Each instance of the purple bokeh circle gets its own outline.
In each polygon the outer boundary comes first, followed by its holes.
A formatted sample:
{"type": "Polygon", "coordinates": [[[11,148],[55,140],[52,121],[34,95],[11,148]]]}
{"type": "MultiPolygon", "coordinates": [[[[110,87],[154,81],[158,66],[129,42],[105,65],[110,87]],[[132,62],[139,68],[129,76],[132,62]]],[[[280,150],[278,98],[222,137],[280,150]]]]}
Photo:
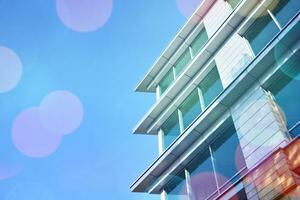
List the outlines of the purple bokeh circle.
{"type": "Polygon", "coordinates": [[[1,46],[0,49],[0,93],[8,92],[9,91],[13,89],[18,83],[21,77],[22,73],[22,65],[20,60],[17,54],[9,48],[1,46]]]}
{"type": "Polygon", "coordinates": [[[67,91],[60,90],[52,92],[45,97],[42,101],[40,105],[39,112],[42,123],[45,127],[53,133],[63,135],[69,134],[75,131],[80,126],[83,119],[84,112],[82,104],[78,97],[72,93],[67,91]]]}
{"type": "Polygon", "coordinates": [[[196,10],[199,6],[201,4],[202,0],[177,0],[177,6],[182,15],[186,17],[187,18],[189,18],[196,10]]]}
{"type": "Polygon", "coordinates": [[[14,144],[20,152],[30,157],[39,158],[48,156],[54,152],[59,146],[61,141],[61,136],[57,134],[54,134],[44,127],[40,120],[39,115],[39,108],[31,108],[24,111],[18,115],[14,122],[12,130],[12,137],[14,144]]]}
{"type": "Polygon", "coordinates": [[[56,10],[58,15],[60,19],[66,26],[75,31],[82,32],[89,32],[97,30],[101,27],[107,22],[111,15],[113,6],[113,0],[56,0],[56,10]]]}

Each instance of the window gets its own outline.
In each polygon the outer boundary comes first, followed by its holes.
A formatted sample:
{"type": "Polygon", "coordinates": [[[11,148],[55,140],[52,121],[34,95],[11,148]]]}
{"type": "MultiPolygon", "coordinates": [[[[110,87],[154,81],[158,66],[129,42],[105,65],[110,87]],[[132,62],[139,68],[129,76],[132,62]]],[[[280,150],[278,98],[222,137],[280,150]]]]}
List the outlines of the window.
{"type": "Polygon", "coordinates": [[[161,94],[163,94],[169,86],[174,80],[173,70],[172,67],[162,79],[159,84],[161,94]]]}
{"type": "Polygon", "coordinates": [[[214,176],[214,172],[210,153],[208,149],[204,150],[206,151],[200,153],[192,160],[187,169],[187,170],[192,173],[190,175],[191,185],[193,196],[195,200],[205,199],[208,197],[217,190],[217,186],[215,177],[214,176]]]}
{"type": "Polygon", "coordinates": [[[161,128],[164,133],[164,147],[167,147],[178,137],[182,130],[186,129],[201,113],[216,97],[220,94],[223,89],[219,75],[215,64],[213,61],[213,67],[211,71],[207,75],[200,83],[199,87],[195,88],[191,93],[173,113],[169,119],[163,124],[161,128]]]}
{"type": "Polygon", "coordinates": [[[269,14],[265,11],[262,16],[259,17],[249,28],[245,35],[244,35],[250,44],[255,55],[256,55],[272,40],[279,31],[279,29],[274,22],[269,14]]]}
{"type": "Polygon", "coordinates": [[[227,1],[233,9],[237,6],[240,1],[241,0],[227,0],[227,1]]]}
{"type": "Polygon", "coordinates": [[[186,187],[185,175],[184,170],[177,175],[172,178],[171,181],[168,182],[166,187],[165,190],[167,193],[167,199],[170,200],[188,200],[187,192],[186,187]]]}
{"type": "Polygon", "coordinates": [[[288,22],[290,20],[294,17],[293,16],[299,12],[300,8],[300,4],[299,0],[275,0],[271,6],[270,8],[275,17],[279,22],[282,25],[280,26],[285,26],[288,22]],[[272,10],[272,7],[276,7],[274,8],[272,10]]]}
{"type": "Polygon", "coordinates": [[[226,181],[227,181],[241,170],[240,167],[244,167],[245,165],[244,159],[237,157],[238,153],[241,153],[241,149],[239,144],[239,140],[236,134],[236,130],[233,124],[233,122],[211,146],[213,159],[216,167],[216,173],[222,176],[217,176],[219,186],[220,186],[224,185],[226,181]],[[238,159],[236,158],[240,159],[242,160],[236,160],[238,159]]]}
{"type": "Polygon", "coordinates": [[[184,101],[179,108],[180,111],[182,115],[183,124],[184,128],[188,127],[197,116],[202,112],[200,103],[199,98],[198,91],[196,90],[194,90],[184,101]]]}
{"type": "Polygon", "coordinates": [[[168,147],[178,136],[180,133],[180,129],[178,116],[177,109],[176,112],[174,112],[166,122],[162,125],[161,129],[163,130],[164,134],[164,147],[168,147]]]}
{"type": "Polygon", "coordinates": [[[239,172],[246,167],[245,161],[243,157],[237,160],[237,155],[243,155],[239,144],[239,140],[237,136],[236,131],[234,127],[232,119],[226,123],[229,123],[225,130],[219,130],[218,133],[219,136],[203,151],[197,154],[193,160],[189,163],[187,169],[190,173],[190,184],[193,192],[193,196],[195,200],[202,200],[215,195],[228,188],[231,185],[226,185],[227,182],[232,184],[232,179],[240,178],[239,172]]]}
{"type": "MultiPolygon", "coordinates": [[[[300,94],[300,58],[293,56],[281,69],[280,76],[281,78],[272,84],[269,90],[274,96],[276,102],[284,113],[287,121],[287,128],[290,129],[296,125],[300,120],[300,94]]],[[[300,126],[296,126],[294,130],[291,131],[291,136],[294,137],[300,135],[300,126]]]]}
{"type": "Polygon", "coordinates": [[[194,56],[200,51],[208,40],[208,36],[206,32],[205,28],[203,28],[193,41],[191,44],[191,46],[193,53],[194,56]]]}
{"type": "Polygon", "coordinates": [[[183,70],[191,60],[191,56],[189,50],[189,49],[188,47],[178,59],[174,65],[175,71],[176,76],[178,76],[183,70]]]}
{"type": "Polygon", "coordinates": [[[200,90],[202,94],[205,106],[205,107],[209,105],[221,92],[223,89],[223,88],[216,66],[213,67],[213,68],[203,80],[199,85],[200,90]]]}

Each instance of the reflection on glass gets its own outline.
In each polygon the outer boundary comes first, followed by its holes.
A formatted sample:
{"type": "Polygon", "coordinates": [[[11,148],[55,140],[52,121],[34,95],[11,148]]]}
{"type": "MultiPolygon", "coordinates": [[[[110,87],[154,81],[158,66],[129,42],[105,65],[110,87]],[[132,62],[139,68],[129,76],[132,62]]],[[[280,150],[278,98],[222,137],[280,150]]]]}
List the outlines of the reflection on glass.
{"type": "Polygon", "coordinates": [[[203,28],[193,41],[191,44],[191,47],[193,51],[194,56],[200,51],[208,40],[208,36],[206,32],[205,28],[203,28]]]}
{"type": "Polygon", "coordinates": [[[191,174],[190,173],[191,181],[192,195],[194,200],[200,200],[205,199],[217,190],[217,185],[215,179],[214,174],[211,157],[208,149],[206,149],[206,151],[200,153],[192,160],[187,169],[191,174]]]}
{"type": "Polygon", "coordinates": [[[161,129],[163,130],[164,134],[164,147],[166,148],[178,137],[180,133],[180,129],[178,116],[177,109],[163,125],[162,125],[161,129]]]}
{"type": "Polygon", "coordinates": [[[174,65],[176,76],[178,76],[180,74],[190,61],[191,60],[191,56],[189,50],[189,49],[188,47],[178,59],[174,65]]]}
{"type": "Polygon", "coordinates": [[[299,13],[300,8],[300,4],[299,0],[276,0],[272,3],[274,4],[271,4],[270,9],[276,18],[282,26],[285,26],[288,22],[288,21],[292,19],[294,15],[296,15],[298,11],[299,13]],[[274,7],[276,8],[273,8],[274,7]]]}
{"type": "Polygon", "coordinates": [[[267,12],[264,12],[262,16],[261,16],[250,26],[248,30],[245,34],[244,36],[249,42],[255,55],[259,53],[275,36],[279,31],[279,29],[274,22],[267,12]]]}
{"type": "Polygon", "coordinates": [[[226,1],[230,4],[233,9],[237,6],[240,1],[241,0],[228,0],[226,1]]]}
{"type": "Polygon", "coordinates": [[[213,67],[213,68],[203,80],[199,85],[199,87],[202,93],[204,101],[205,106],[207,106],[220,94],[223,89],[223,87],[219,76],[218,71],[216,67],[213,67]]]}
{"type": "MultiPolygon", "coordinates": [[[[273,83],[269,89],[270,92],[275,96],[275,100],[280,107],[283,111],[285,115],[287,121],[287,125],[288,129],[292,128],[300,119],[300,81],[300,59],[294,56],[281,68],[281,79],[273,83]]],[[[293,138],[300,134],[300,131],[296,129],[291,133],[293,138]]]]}
{"type": "Polygon", "coordinates": [[[239,170],[237,168],[237,162],[240,162],[239,163],[243,162],[242,166],[246,166],[245,165],[244,159],[240,161],[237,161],[236,159],[241,150],[235,128],[233,124],[231,124],[222,134],[211,146],[213,152],[213,156],[217,174],[218,174],[218,180],[219,186],[222,186],[224,183],[236,174],[237,174],[239,170]],[[219,178],[224,176],[228,179],[226,180],[223,178],[219,178]]]}
{"type": "Polygon", "coordinates": [[[179,108],[180,112],[181,110],[183,120],[183,124],[184,128],[188,127],[192,122],[201,112],[201,107],[198,92],[196,88],[187,98],[186,98],[179,108]]]}
{"type": "Polygon", "coordinates": [[[165,190],[167,193],[167,200],[188,200],[187,192],[186,188],[186,184],[184,171],[182,171],[182,172],[175,176],[168,182],[166,187],[165,190]]]}
{"type": "Polygon", "coordinates": [[[165,91],[170,85],[173,81],[174,79],[173,70],[172,67],[162,79],[159,84],[160,90],[162,95],[165,91]]]}

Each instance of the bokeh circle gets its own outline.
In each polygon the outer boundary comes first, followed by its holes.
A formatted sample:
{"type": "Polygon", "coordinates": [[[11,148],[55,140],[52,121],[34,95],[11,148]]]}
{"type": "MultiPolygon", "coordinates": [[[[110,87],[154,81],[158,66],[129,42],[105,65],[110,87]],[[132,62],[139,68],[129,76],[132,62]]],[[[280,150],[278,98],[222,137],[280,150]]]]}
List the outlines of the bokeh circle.
{"type": "Polygon", "coordinates": [[[56,9],[58,16],[63,23],[69,28],[75,31],[80,32],[88,32],[95,31],[104,25],[109,19],[111,15],[113,7],[113,0],[56,0],[56,9]]]}
{"type": "Polygon", "coordinates": [[[75,131],[80,126],[83,119],[84,111],[82,104],[79,98],[69,91],[59,90],[58,91],[54,91],[48,94],[42,101],[39,108],[39,112],[41,121],[44,126],[53,133],[63,135],[69,134],[75,131]]]}
{"type": "Polygon", "coordinates": [[[50,155],[59,147],[61,140],[61,136],[57,134],[54,134],[44,127],[40,120],[38,112],[39,112],[39,108],[29,108],[18,115],[13,124],[12,132],[12,136],[13,142],[17,149],[22,153],[27,156],[34,158],[40,158],[45,157],[50,155]]]}
{"type": "Polygon", "coordinates": [[[21,78],[22,72],[22,65],[21,61],[16,53],[12,50],[6,47],[2,46],[0,46],[0,93],[2,93],[7,92],[11,90],[17,85],[21,78]]]}
{"type": "Polygon", "coordinates": [[[176,3],[177,3],[177,7],[181,13],[181,14],[187,18],[189,18],[196,10],[199,6],[203,0],[177,0],[176,3]]]}

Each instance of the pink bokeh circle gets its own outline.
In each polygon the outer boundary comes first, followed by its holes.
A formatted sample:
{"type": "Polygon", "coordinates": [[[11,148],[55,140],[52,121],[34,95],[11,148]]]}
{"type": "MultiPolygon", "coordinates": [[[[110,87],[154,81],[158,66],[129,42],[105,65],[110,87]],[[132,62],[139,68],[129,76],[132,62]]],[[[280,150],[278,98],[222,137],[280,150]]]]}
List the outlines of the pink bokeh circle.
{"type": "Polygon", "coordinates": [[[177,6],[182,15],[186,17],[187,18],[189,18],[196,10],[199,6],[203,0],[178,0],[176,1],[177,5],[177,6]]]}
{"type": "Polygon", "coordinates": [[[42,124],[49,130],[53,133],[63,135],[69,134],[75,131],[80,126],[83,119],[84,111],[82,104],[79,98],[72,93],[68,91],[58,90],[59,91],[54,91],[48,94],[42,101],[39,108],[39,113],[42,124]]]}
{"type": "Polygon", "coordinates": [[[22,72],[22,64],[18,56],[15,52],[10,49],[6,47],[0,46],[0,93],[8,92],[9,91],[13,89],[18,83],[21,78],[22,72]]]}
{"type": "Polygon", "coordinates": [[[61,140],[61,136],[57,134],[54,134],[44,127],[40,120],[38,112],[39,112],[39,108],[31,108],[24,111],[18,115],[13,124],[12,132],[12,136],[13,142],[16,147],[19,151],[25,155],[30,157],[37,158],[45,157],[50,155],[59,147],[61,140]]]}
{"type": "Polygon", "coordinates": [[[63,23],[69,28],[75,31],[82,32],[88,32],[95,31],[104,25],[109,19],[111,15],[113,7],[113,0],[56,0],[56,9],[58,16],[63,23]]]}

